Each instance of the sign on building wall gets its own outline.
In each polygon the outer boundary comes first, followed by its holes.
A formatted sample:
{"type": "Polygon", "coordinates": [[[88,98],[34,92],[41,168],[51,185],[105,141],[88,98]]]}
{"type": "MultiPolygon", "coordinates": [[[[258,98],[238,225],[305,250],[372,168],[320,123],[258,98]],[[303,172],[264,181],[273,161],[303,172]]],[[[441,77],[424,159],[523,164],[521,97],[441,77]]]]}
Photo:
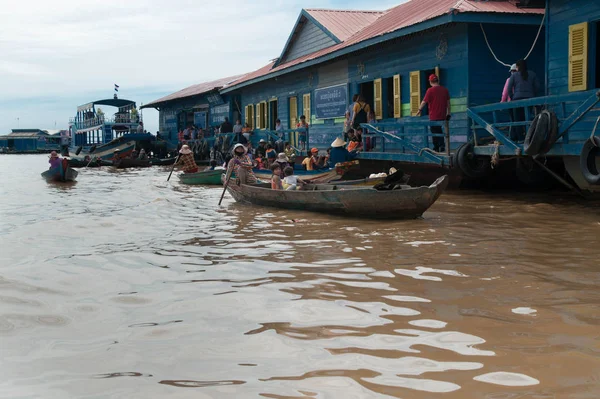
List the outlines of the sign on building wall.
{"type": "Polygon", "coordinates": [[[211,122],[211,126],[219,125],[225,121],[225,117],[229,117],[230,109],[230,105],[231,104],[227,103],[222,105],[216,106],[211,108],[210,116],[211,122]]]}
{"type": "Polygon", "coordinates": [[[210,93],[206,95],[206,98],[210,105],[220,105],[224,103],[224,101],[220,94],[218,93],[210,93]]]}
{"type": "Polygon", "coordinates": [[[345,84],[333,86],[319,89],[315,89],[313,103],[314,103],[315,115],[317,119],[328,119],[340,117],[344,117],[348,102],[347,89],[347,85],[345,84]]]}
{"type": "Polygon", "coordinates": [[[194,125],[199,128],[206,129],[207,112],[194,112],[194,125]]]}

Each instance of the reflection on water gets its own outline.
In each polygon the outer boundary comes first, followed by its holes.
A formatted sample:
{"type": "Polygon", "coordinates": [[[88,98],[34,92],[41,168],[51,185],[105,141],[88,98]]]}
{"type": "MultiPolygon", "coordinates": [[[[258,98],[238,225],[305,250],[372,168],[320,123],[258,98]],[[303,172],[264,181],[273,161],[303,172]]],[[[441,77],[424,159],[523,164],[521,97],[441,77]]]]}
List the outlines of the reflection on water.
{"type": "Polygon", "coordinates": [[[600,276],[598,272],[600,215],[597,204],[551,195],[537,197],[478,193],[447,193],[421,220],[392,222],[358,220],[240,205],[227,197],[222,207],[217,206],[221,189],[180,185],[174,175],[167,184],[168,168],[114,171],[109,168],[81,169],[76,185],[48,184],[39,177],[47,162],[44,156],[0,156],[0,348],[2,355],[0,397],[54,398],[77,397],[146,398],[238,398],[242,397],[301,398],[595,398],[600,396],[597,332],[600,276]]]}

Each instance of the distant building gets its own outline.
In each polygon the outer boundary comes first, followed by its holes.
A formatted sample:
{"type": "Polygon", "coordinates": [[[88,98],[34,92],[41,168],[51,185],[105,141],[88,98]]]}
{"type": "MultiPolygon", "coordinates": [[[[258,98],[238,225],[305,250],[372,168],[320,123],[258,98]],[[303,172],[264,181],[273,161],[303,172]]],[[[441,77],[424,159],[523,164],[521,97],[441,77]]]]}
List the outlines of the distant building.
{"type": "Polygon", "coordinates": [[[16,153],[46,153],[55,150],[60,150],[61,142],[66,138],[66,131],[60,130],[25,129],[12,129],[11,133],[0,137],[0,146],[4,151],[16,153]]]}

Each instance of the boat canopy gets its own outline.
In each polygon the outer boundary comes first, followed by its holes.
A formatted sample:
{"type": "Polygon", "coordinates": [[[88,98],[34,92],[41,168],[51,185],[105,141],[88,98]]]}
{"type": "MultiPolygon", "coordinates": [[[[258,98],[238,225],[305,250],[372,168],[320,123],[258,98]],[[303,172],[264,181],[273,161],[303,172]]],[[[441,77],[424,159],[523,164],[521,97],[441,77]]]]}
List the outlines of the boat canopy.
{"type": "Polygon", "coordinates": [[[135,102],[130,100],[122,99],[106,99],[102,100],[98,100],[86,104],[80,105],[77,109],[78,112],[85,111],[93,109],[93,105],[104,105],[116,107],[120,108],[127,107],[135,107],[135,102]]]}

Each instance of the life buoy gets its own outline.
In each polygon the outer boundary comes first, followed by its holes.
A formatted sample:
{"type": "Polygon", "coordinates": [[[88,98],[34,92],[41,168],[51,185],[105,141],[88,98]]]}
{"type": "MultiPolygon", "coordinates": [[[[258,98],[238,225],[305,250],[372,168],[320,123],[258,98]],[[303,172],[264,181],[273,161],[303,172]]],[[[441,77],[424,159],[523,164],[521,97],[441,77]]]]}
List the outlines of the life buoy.
{"type": "Polygon", "coordinates": [[[461,171],[468,177],[475,179],[484,177],[488,175],[490,168],[490,162],[488,158],[475,156],[472,150],[473,147],[472,143],[463,143],[457,150],[454,155],[454,164],[458,166],[461,171]]]}
{"type": "Polygon", "coordinates": [[[597,158],[600,154],[600,138],[595,136],[584,143],[580,157],[580,169],[586,181],[592,185],[600,185],[600,174],[596,162],[597,158]]]}
{"type": "Polygon", "coordinates": [[[527,132],[524,142],[524,152],[529,155],[536,155],[548,152],[556,140],[558,132],[558,123],[555,113],[545,110],[544,110],[534,118],[527,132]]]}

